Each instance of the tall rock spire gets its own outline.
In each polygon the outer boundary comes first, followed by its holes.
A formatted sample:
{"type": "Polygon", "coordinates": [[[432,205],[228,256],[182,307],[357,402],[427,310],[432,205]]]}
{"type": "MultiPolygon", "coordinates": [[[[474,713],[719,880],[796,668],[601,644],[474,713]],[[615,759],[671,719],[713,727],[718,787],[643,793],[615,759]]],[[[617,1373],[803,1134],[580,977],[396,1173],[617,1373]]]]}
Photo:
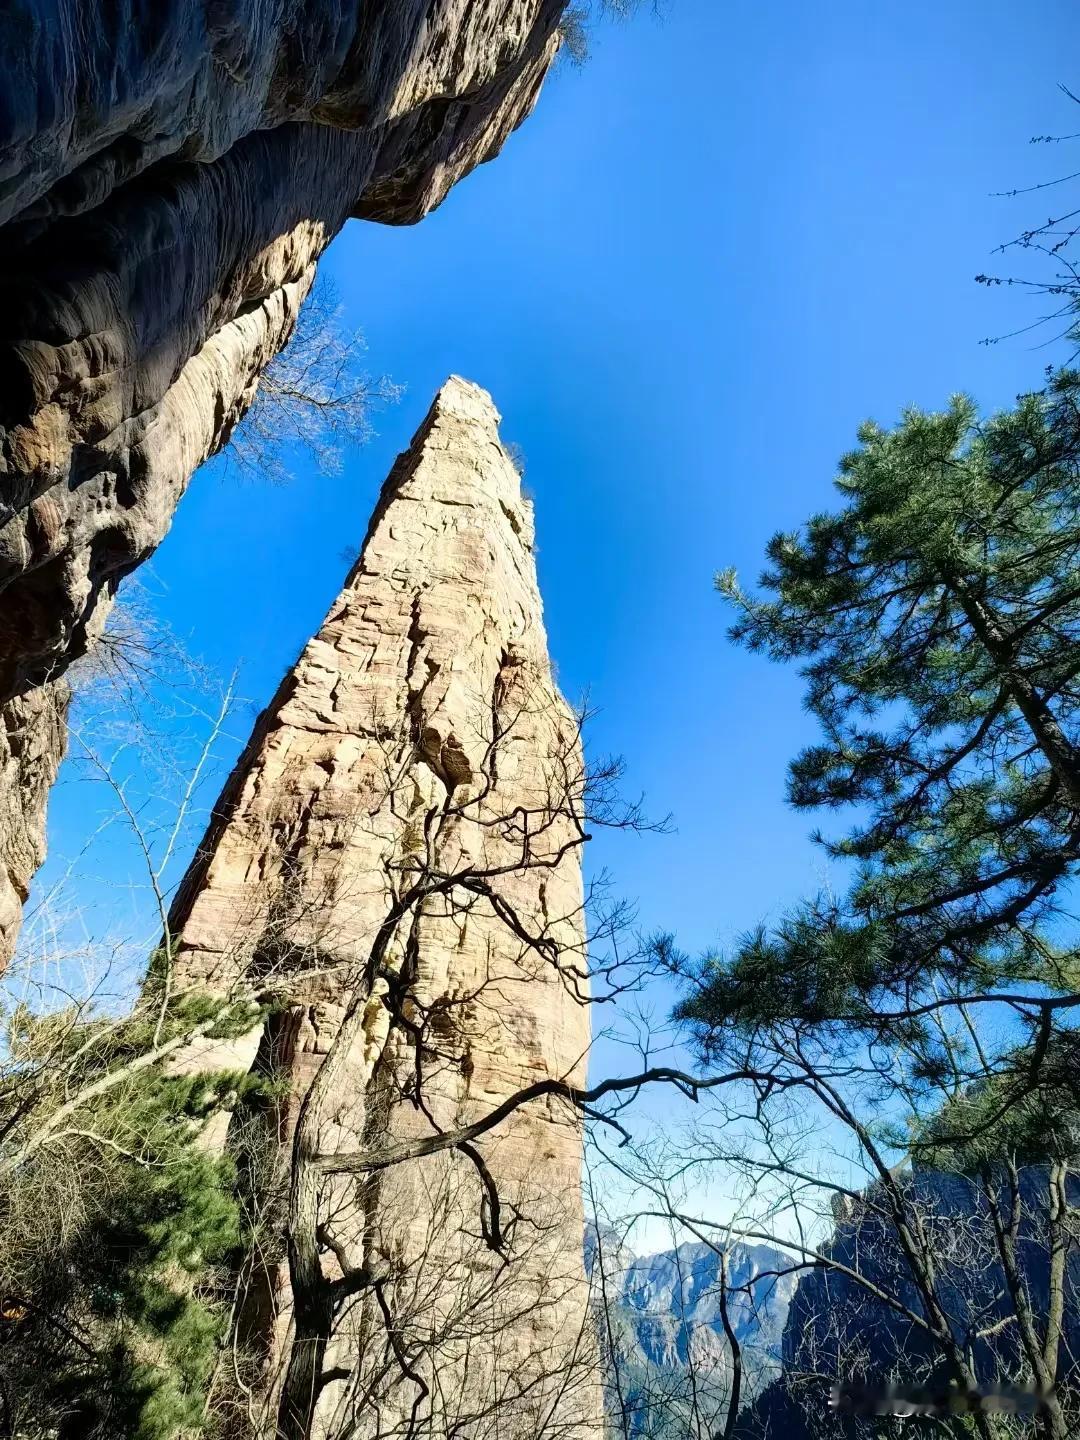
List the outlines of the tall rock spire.
{"type": "Polygon", "coordinates": [[[171,922],[175,985],[225,993],[251,983],[274,991],[282,1002],[265,1028],[230,1047],[212,1044],[190,1063],[274,1065],[289,1081],[270,1130],[290,1159],[289,1260],[245,1306],[266,1354],[265,1392],[282,1436],[339,1435],[599,1436],[600,1417],[582,1262],[581,1133],[574,1111],[558,1096],[531,1102],[470,1145],[439,1150],[441,1135],[475,1123],[525,1086],[550,1077],[581,1084],[589,1038],[580,862],[586,785],[576,719],[553,684],[535,572],[532,512],[498,434],[498,416],[487,393],[452,377],[385,483],[361,554],[336,602],[264,713],[218,804],[208,833],[177,897],[171,922]]]}

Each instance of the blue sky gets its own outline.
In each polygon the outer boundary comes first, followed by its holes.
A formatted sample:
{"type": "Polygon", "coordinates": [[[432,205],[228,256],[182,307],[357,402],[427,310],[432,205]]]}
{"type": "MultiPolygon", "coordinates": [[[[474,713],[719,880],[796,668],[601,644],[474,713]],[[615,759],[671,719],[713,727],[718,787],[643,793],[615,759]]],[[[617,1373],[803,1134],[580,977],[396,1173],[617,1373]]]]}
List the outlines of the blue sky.
{"type": "MultiPolygon", "coordinates": [[[[1068,170],[1069,147],[1030,147],[1029,135],[1079,129],[1080,112],[1055,87],[1073,81],[1080,21],[1066,0],[832,0],[813,6],[799,0],[670,0],[663,18],[599,27],[586,68],[561,66],[503,155],[455,189],[440,211],[410,230],[350,223],[324,261],[352,325],[367,333],[370,368],[408,386],[403,400],[376,419],[377,437],[332,478],[303,472],[281,489],[239,480],[216,462],[197,476],[146,581],[156,612],[211,666],[226,674],[241,661],[244,693],[265,702],[342,583],[342,548],[360,542],[378,486],[446,376],[456,371],[490,388],[504,417],[503,436],[522,445],[537,506],[540,574],[553,653],[566,693],[592,692],[595,747],[627,758],[629,786],[676,820],[671,836],[597,840],[592,863],[608,865],[648,926],[672,926],[690,947],[733,935],[819,883],[818,858],[783,802],[784,764],[809,735],[797,678],[730,647],[712,573],[730,563],[752,579],[769,536],[828,504],[836,462],[866,415],[889,423],[906,403],[932,406],[962,388],[990,407],[1007,403],[1061,353],[1031,337],[979,345],[1038,313],[1014,292],[982,290],[972,276],[993,266],[992,248],[1049,210],[1045,197],[991,198],[1068,170]]],[[[51,833],[57,860],[77,848],[91,818],[85,791],[68,784],[55,803],[51,833]]]]}

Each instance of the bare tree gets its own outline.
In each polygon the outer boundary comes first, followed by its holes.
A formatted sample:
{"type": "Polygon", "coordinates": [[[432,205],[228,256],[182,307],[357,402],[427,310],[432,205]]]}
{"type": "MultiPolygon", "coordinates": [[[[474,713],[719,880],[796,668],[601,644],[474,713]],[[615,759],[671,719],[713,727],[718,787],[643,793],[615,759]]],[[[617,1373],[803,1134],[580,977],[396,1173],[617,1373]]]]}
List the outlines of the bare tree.
{"type": "Polygon", "coordinates": [[[214,1358],[213,1334],[225,1307],[214,1259],[236,1241],[223,1169],[192,1148],[192,1137],[215,1109],[230,1102],[238,1077],[208,1074],[200,1085],[169,1082],[161,1064],[201,1033],[249,1027],[258,1008],[251,997],[195,1007],[174,1004],[165,982],[144,980],[149,943],[166,911],[176,862],[202,805],[200,790],[229,726],[233,687],[217,690],[162,633],[78,677],[67,782],[83,795],[88,818],[102,799],[97,823],[76,856],[55,856],[28,918],[21,947],[0,991],[0,1313],[0,1433],[28,1440],[66,1434],[104,1437],[131,1432],[145,1422],[147,1435],[179,1433],[198,1416],[202,1399],[189,1388],[214,1358]],[[100,885],[100,903],[114,911],[111,934],[91,909],[98,868],[127,864],[134,889],[119,928],[115,911],[124,893],[115,881],[100,885]]]}
{"type": "Polygon", "coordinates": [[[605,1200],[601,1166],[589,1167],[588,1193],[594,1229],[590,1239],[590,1273],[596,1329],[600,1343],[609,1435],[620,1440],[710,1440],[727,1435],[742,1406],[754,1396],[771,1367],[748,1358],[742,1336],[752,1324],[763,1287],[734,1278],[729,1265],[731,1243],[710,1243],[713,1277],[703,1274],[701,1247],[688,1243],[685,1230],[672,1217],[667,1225],[669,1250],[641,1258],[629,1253],[625,1237],[643,1216],[624,1201],[611,1210],[605,1200]],[[648,1284],[656,1271],[671,1280],[650,1293],[648,1284]]]}
{"type": "MultiPolygon", "coordinates": [[[[177,1389],[175,1432],[310,1434],[319,1401],[343,1434],[411,1435],[433,1425],[446,1436],[572,1436],[598,1385],[593,1331],[581,1299],[581,1209],[576,1171],[553,1188],[535,1148],[528,1107],[572,1131],[605,1100],[624,1101],[658,1073],[583,1087],[578,1067],[511,1089],[502,1100],[461,1104],[446,1079],[465,1073],[479,1013],[493,1026],[523,987],[550,982],[574,1007],[609,1002],[640,979],[641,957],[626,941],[627,916],[600,880],[561,911],[546,878],[583,846],[593,824],[639,827],[648,822],[617,796],[618,765],[583,762],[578,715],[550,748],[533,798],[502,810],[496,776],[528,729],[556,723],[523,674],[519,699],[486,743],[482,772],[417,811],[407,761],[417,740],[408,729],[382,733],[383,797],[356,812],[356,825],[372,825],[372,809],[407,799],[408,823],[384,877],[387,906],[358,968],[335,970],[324,919],[328,886],[340,902],[351,877],[321,865],[319,884],[262,895],[259,943],[216,992],[187,982],[172,914],[177,861],[235,702],[228,687],[213,710],[193,693],[170,696],[170,725],[185,753],[173,766],[156,736],[139,732],[138,702],[156,683],[138,671],[113,719],[72,729],[83,778],[113,800],[107,841],[122,831],[140,862],[160,938],[140,989],[130,941],[81,961],[58,882],[39,905],[21,963],[8,976],[10,1035],[0,1086],[0,1169],[8,1197],[0,1221],[8,1344],[3,1381],[11,1433],[30,1436],[29,1412],[47,1429],[54,1412],[33,1357],[50,1352],[100,1395],[122,1315],[99,1315],[96,1272],[71,1266],[99,1222],[124,1200],[133,1173],[151,1186],[197,1167],[204,1212],[224,1184],[234,1233],[228,1259],[154,1260],[139,1285],[165,1307],[196,1302],[222,1343],[214,1363],[177,1389]],[[425,990],[424,967],[431,944],[469,929],[485,937],[492,962],[471,990],[448,1001],[425,990]],[[327,1150],[328,1106],[364,1025],[379,1038],[354,1144],[327,1150]],[[330,984],[343,998],[340,1023],[317,1068],[300,1085],[288,1039],[304,1010],[305,986],[330,984]],[[268,1331],[289,1325],[279,1369],[268,1371],[268,1331]],[[486,838],[479,858],[459,842],[468,825],[486,838]],[[57,1228],[31,1235],[33,1215],[55,1215],[57,1228]],[[261,1034],[255,1065],[236,1058],[261,1034]],[[585,911],[595,949],[587,972],[585,911]]],[[[124,1423],[115,1409],[86,1422],[85,1434],[111,1434],[124,1423]]],[[[139,1341],[162,1376],[169,1368],[167,1341],[139,1341]]]]}
{"type": "MultiPolygon", "coordinates": [[[[581,3],[570,4],[563,14],[559,24],[561,43],[560,56],[575,68],[581,68],[590,59],[592,30],[596,22],[601,19],[628,20],[642,9],[642,0],[581,0],[581,3]]],[[[654,18],[659,18],[664,12],[663,0],[651,0],[650,8],[654,18]]]]}
{"type": "MultiPolygon", "coordinates": [[[[1007,1379],[1060,1389],[1040,1423],[1047,1436],[1067,1435],[1072,1424],[1077,1274],[1075,1171],[1067,1153],[1040,1168],[1022,1151],[983,1160],[973,1148],[986,1105],[969,1097],[979,1073],[978,1006],[939,1006],[941,1051],[953,1062],[929,1068],[927,1055],[814,1044],[794,1025],[758,1031],[720,1073],[682,1070],[642,1038],[633,1072],[589,1087],[555,1074],[465,1113],[445,1106],[445,1076],[460,1073],[477,1008],[497,1011],[510,987],[550,977],[576,1006],[614,1001],[657,966],[679,966],[669,949],[626,947],[626,916],[599,885],[585,899],[591,915],[593,990],[587,990],[583,914],[536,914],[520,886],[580,849],[595,823],[637,827],[647,822],[617,798],[618,766],[581,760],[579,720],[556,746],[533,804],[502,810],[492,781],[519,725],[539,720],[527,686],[514,719],[491,740],[483,773],[410,814],[406,843],[386,871],[386,904],[360,967],[332,981],[346,996],[340,1023],[307,1088],[299,1091],[285,1040],[306,976],[325,978],[329,937],[316,928],[327,898],[319,888],[274,896],[257,959],[201,1013],[176,977],[170,869],[198,796],[199,763],[175,771],[176,804],[150,817],[124,777],[126,721],[107,754],[75,725],[86,774],[105,787],[142,854],[162,934],[152,983],[124,1010],[73,953],[44,980],[17,966],[8,983],[29,985],[11,1011],[0,1162],[10,1197],[0,1225],[8,1328],[39,1324],[90,1361],[107,1331],[47,1284],[30,1240],[40,1214],[57,1217],[45,1247],[66,1256],[91,1204],[108,1204],[130,1167],[153,1167],[165,1152],[158,1133],[132,1130],[145,1075],[171,1074],[197,1038],[249,1034],[254,1022],[268,1037],[247,1099],[228,1069],[207,1067],[204,1112],[231,1116],[228,1143],[248,1218],[240,1261],[197,1281],[223,1319],[224,1344],[200,1404],[220,1432],[309,1436],[320,1399],[342,1434],[364,1435],[373,1413],[388,1435],[572,1435],[570,1392],[584,1405],[602,1364],[616,1434],[643,1436],[741,1435],[739,1411],[754,1398],[731,1312],[743,1299],[724,1270],[734,1243],[766,1241],[791,1257],[775,1275],[825,1277],[828,1289],[803,1288],[798,1332],[789,1339],[789,1382],[820,1435],[836,1424],[822,1412],[829,1384],[856,1377],[1007,1379]],[[531,1107],[549,1105],[568,1127],[591,1116],[609,1164],[648,1196],[644,1208],[717,1254],[725,1353],[691,1346],[681,1375],[654,1378],[633,1398],[618,1376],[625,1347],[601,1268],[594,1327],[566,1305],[576,1274],[574,1218],[497,1149],[531,1107]],[[473,924],[499,936],[503,961],[450,1005],[424,991],[423,959],[440,935],[473,924]],[[375,1007],[384,1062],[371,1072],[358,1144],[326,1149],[327,1103],[375,1007]],[[629,1140],[627,1105],[649,1084],[663,1084],[696,1105],[692,1131],[668,1126],[660,1144],[629,1140]],[[277,1376],[267,1376],[264,1297],[275,1290],[292,1323],[277,1376]],[[692,1176],[742,1177],[738,1203],[726,1216],[699,1210],[692,1176]],[[550,1313],[553,1325],[525,1364],[505,1346],[522,1316],[550,1313]],[[454,841],[466,821],[496,837],[480,861],[454,841]],[[896,1345],[887,1374],[864,1338],[869,1320],[896,1345]],[[133,1020],[143,1027],[138,1047],[124,1031],[133,1020]],[[69,1004],[56,1003],[61,970],[69,1004]]],[[[355,823],[405,789],[410,735],[384,731],[383,794],[355,823]]],[[[13,1417],[31,1389],[25,1347],[8,1346],[7,1403],[13,1417]]],[[[230,714],[227,694],[216,711],[196,706],[208,758],[230,714]]],[[[1007,1434],[1012,1422],[974,1414],[976,1434],[1007,1434]]],[[[340,897],[343,878],[330,867],[321,874],[340,897]]],[[[32,1435],[24,1408],[11,1433],[32,1435]]]]}
{"type": "Polygon", "coordinates": [[[300,312],[292,337],[260,377],[254,401],[233,435],[225,457],[242,475],[278,484],[290,480],[290,453],[299,453],[326,475],[339,472],[347,449],[364,444],[372,435],[372,413],[399,398],[403,389],[385,376],[374,377],[362,368],[361,359],[367,345],[361,331],[347,332],[343,326],[343,309],[329,280],[319,276],[300,312]]]}
{"type": "MultiPolygon", "coordinates": [[[[1038,1434],[1062,1440],[1078,1425],[1080,1240],[1076,1137],[1060,1132],[1049,1140],[1038,1124],[1045,1097],[1030,1101],[1027,1130],[1022,1106],[981,1062],[980,1025],[995,1023],[965,1004],[938,1007],[939,1067],[918,1041],[862,1046],[837,1034],[815,1038],[795,1023],[778,1022],[724,1041],[725,1084],[700,1090],[694,1121],[606,1155],[606,1161],[652,1199],[654,1215],[675,1220],[685,1233],[725,1254],[733,1239],[766,1243],[788,1257],[775,1275],[800,1277],[784,1340],[785,1385],[808,1435],[846,1435],[844,1420],[828,1411],[832,1387],[875,1385],[884,1403],[887,1384],[923,1385],[927,1404],[937,1394],[942,1428],[953,1434],[1012,1435],[1020,1422],[994,1410],[994,1387],[1017,1387],[1041,1398],[1034,1423],[1038,1434]],[[737,1193],[727,1217],[701,1209],[701,1196],[715,1184],[737,1193]],[[1007,1141],[990,1124],[1010,1102],[1021,1108],[1007,1141]],[[966,1393],[992,1395],[961,1418],[966,1393]]],[[[724,1434],[763,1435],[765,1420],[729,1415],[724,1434]]]]}
{"type": "MultiPolygon", "coordinates": [[[[441,765],[450,782],[418,797],[414,771],[416,739],[407,723],[369,726],[383,747],[381,791],[356,809],[352,824],[380,838],[389,814],[404,820],[385,865],[383,910],[372,919],[369,874],[355,875],[338,819],[339,861],[306,852],[303,866],[263,866],[287,880],[280,895],[254,895],[239,986],[257,989],[266,975],[279,976],[293,998],[276,1022],[284,1071],[300,1062],[297,1041],[312,983],[332,975],[337,1017],[316,1069],[294,1079],[270,1127],[291,1139],[286,1223],[287,1275],[269,1286],[287,1297],[288,1341],[280,1355],[268,1340],[267,1403],[276,1407],[278,1435],[305,1438],[344,1413],[378,1414],[382,1434],[458,1433],[437,1377],[439,1355],[464,1347],[473,1376],[487,1374],[472,1405],[497,1393],[501,1433],[539,1434],[537,1415],[550,1405],[543,1432],[573,1431],[573,1375],[589,1346],[581,1300],[581,1212],[573,1133],[594,1096],[578,1082],[585,1051],[566,1056],[567,1069],[480,1102],[469,1098],[476,1057],[498,1053],[507,1014],[525,1007],[529,991],[549,994],[552,1005],[582,1007],[610,1001],[637,977],[638,955],[621,953],[624,912],[597,883],[583,899],[579,887],[555,884],[588,839],[590,825],[642,826],[640,808],[617,799],[617,765],[586,766],[579,741],[582,721],[551,701],[549,683],[517,666],[513,703],[504,696],[497,721],[476,713],[483,760],[459,767],[444,744],[441,765]],[[496,1327],[518,1354],[479,1360],[478,1337],[462,1333],[460,1266],[480,1276],[481,1293],[505,1308],[511,1294],[526,1294],[532,1345],[524,1347],[505,1317],[496,1327]],[[467,943],[476,961],[474,979],[432,989],[432,966],[467,943]],[[499,777],[523,742],[539,760],[529,784],[505,803],[499,777]],[[368,940],[361,952],[340,940],[355,924],[350,887],[361,887],[368,940]],[[368,1378],[373,1344],[398,1362],[378,1383],[368,1378]],[[412,1314],[416,1277],[431,1290],[423,1324],[412,1314]],[[551,1348],[570,1337],[573,1362],[556,1363],[551,1348]],[[343,1093],[357,1095],[347,1122],[337,1121],[343,1093]],[[592,916],[593,956],[586,964],[586,915],[592,916]],[[443,1310],[433,1330],[430,1305],[443,1310]]],[[[497,1069],[483,1083],[487,1094],[506,1086],[497,1069]]],[[[472,1414],[464,1433],[481,1434],[482,1408],[472,1414]]]]}
{"type": "MultiPolygon", "coordinates": [[[[1062,165],[1062,173],[1043,181],[1001,193],[1000,198],[1038,204],[1045,198],[1052,208],[1046,219],[1034,221],[995,251],[1010,265],[1005,272],[979,273],[974,279],[983,286],[1013,288],[1050,304],[1043,314],[1008,334],[989,337],[981,343],[991,344],[1020,335],[1050,329],[1050,339],[1077,338],[1076,306],[1080,297],[1080,272],[1075,249],[1080,230],[1080,208],[1075,205],[1075,185],[1080,173],[1062,165]]],[[[1080,139],[1080,133],[1033,135],[1031,145],[1063,149],[1080,139]]],[[[1076,95],[1065,85],[1058,86],[1062,93],[1071,103],[1080,103],[1076,95]]]]}

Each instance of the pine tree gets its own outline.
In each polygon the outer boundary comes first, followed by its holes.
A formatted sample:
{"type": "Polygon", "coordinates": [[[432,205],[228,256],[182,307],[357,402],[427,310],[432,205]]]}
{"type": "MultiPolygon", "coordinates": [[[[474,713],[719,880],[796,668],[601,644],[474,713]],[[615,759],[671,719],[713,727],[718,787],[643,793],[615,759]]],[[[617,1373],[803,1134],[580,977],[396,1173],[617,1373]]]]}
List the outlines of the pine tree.
{"type": "Polygon", "coordinates": [[[795,1020],[812,1030],[918,1043],[926,1067],[950,1065],[927,1007],[962,1003],[970,1016],[993,997],[1009,997],[1009,1044],[992,1063],[1032,1083],[1037,1070],[1051,1068],[1053,1083],[1080,1070],[1071,1016],[1080,1002],[1080,971],[1069,914],[1070,885],[1080,863],[1080,374],[1060,371],[1043,392],[1020,397],[1015,408],[982,421],[971,400],[957,396],[941,414],[908,411],[892,431],[866,423],[836,482],[845,504],[837,513],[815,515],[802,531],[773,537],[760,597],[745,594],[732,571],[718,576],[718,588],[739,612],[730,635],[741,645],[803,668],[807,707],[820,723],[822,739],[796,756],[789,769],[789,799],[797,809],[847,812],[854,820],[841,835],[815,834],[830,859],[854,862],[853,883],[842,898],[822,894],[796,908],[774,930],[756,929],[730,956],[709,958],[681,1014],[698,1023],[707,1050],[772,1019],[795,1020]]]}
{"type": "MultiPolygon", "coordinates": [[[[732,571],[718,576],[718,589],[739,612],[730,633],[735,642],[802,669],[806,703],[822,734],[789,764],[788,793],[794,807],[837,817],[815,840],[851,876],[846,891],[806,899],[774,926],[752,930],[729,952],[687,962],[665,938],[657,955],[688,984],[677,1015],[689,1022],[706,1063],[744,1078],[762,1134],[760,1175],[786,1174],[796,1193],[831,1181],[812,1156],[791,1160],[772,1125],[787,1096],[803,1096],[844,1133],[873,1180],[863,1194],[838,1188],[844,1203],[873,1210],[929,1347],[951,1384],[968,1387],[988,1362],[975,1360],[942,1269],[940,1235],[918,1201],[919,1175],[949,1170],[991,1226],[981,1241],[1007,1309],[999,1325],[1003,1371],[1058,1390],[1040,1414],[1038,1433],[1059,1440],[1072,1432],[1078,1377],[1062,1335],[1074,1282],[1075,1171],[1080,1151],[1080,958],[1076,946],[1074,883],[1080,864],[1080,373],[1059,372],[1009,410],[982,420],[971,400],[957,396],[942,413],[906,412],[893,430],[866,423],[836,480],[843,506],[771,541],[760,594],[745,594],[732,571]],[[1048,1300],[1033,1301],[1016,1237],[1022,1211],[1042,1239],[1024,1241],[1048,1300]]],[[[952,1433],[997,1434],[987,1416],[971,1416],[952,1433]]],[[[977,1215],[955,1215],[957,1233],[977,1215]]]]}
{"type": "Polygon", "coordinates": [[[207,1395],[232,1300],[226,1281],[250,1237],[246,1235],[234,1158],[209,1154],[199,1139],[208,1117],[273,1083],[262,1078],[225,1073],[171,1074],[165,1066],[142,1062],[194,1032],[229,1035],[249,1028],[260,1011],[194,996],[164,1005],[152,971],[138,1004],[120,1019],[71,1011],[36,1014],[19,1004],[7,1016],[0,1089],[0,1433],[65,1440],[168,1440],[207,1432],[207,1395]]]}

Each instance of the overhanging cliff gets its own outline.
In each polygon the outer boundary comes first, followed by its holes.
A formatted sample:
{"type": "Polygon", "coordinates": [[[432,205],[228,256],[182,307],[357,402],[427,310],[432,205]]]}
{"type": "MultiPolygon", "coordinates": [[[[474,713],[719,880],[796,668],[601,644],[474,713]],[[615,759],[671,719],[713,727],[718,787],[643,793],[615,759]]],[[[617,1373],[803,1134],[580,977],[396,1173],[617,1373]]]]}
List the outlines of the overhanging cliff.
{"type": "MultiPolygon", "coordinates": [[[[3,67],[0,137],[0,704],[57,680],[100,631],[120,581],[158,546],[194,470],[224,444],[254,396],[260,374],[289,337],[319,256],[350,215],[397,224],[419,220],[475,165],[492,157],[530,110],[558,44],[557,25],[566,0],[371,0],[360,7],[337,0],[125,0],[105,8],[84,0],[16,0],[0,14],[3,67]]],[[[19,903],[42,852],[46,787],[13,788],[0,776],[0,964],[10,951],[19,903]]],[[[57,704],[22,706],[5,724],[42,755],[59,732],[51,717],[64,702],[61,681],[57,704]]]]}

